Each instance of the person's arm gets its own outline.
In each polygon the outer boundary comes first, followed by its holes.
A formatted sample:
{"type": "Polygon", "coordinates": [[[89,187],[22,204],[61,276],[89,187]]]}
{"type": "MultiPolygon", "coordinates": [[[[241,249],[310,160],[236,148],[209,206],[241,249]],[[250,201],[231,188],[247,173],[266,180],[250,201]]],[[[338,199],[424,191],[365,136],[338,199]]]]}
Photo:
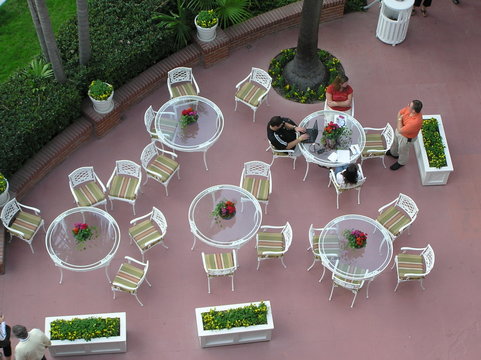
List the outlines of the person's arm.
{"type": "Polygon", "coordinates": [[[296,139],[288,143],[286,149],[288,150],[292,149],[298,144],[303,141],[308,139],[309,137],[309,135],[307,134],[302,134],[296,139]]]}
{"type": "Polygon", "coordinates": [[[42,344],[46,347],[44,348],[49,348],[47,347],[51,346],[51,341],[42,331],[42,344]]]}
{"type": "Polygon", "coordinates": [[[348,95],[347,100],[343,101],[331,101],[332,104],[333,102],[333,106],[347,107],[351,107],[352,103],[352,93],[348,95]]]}

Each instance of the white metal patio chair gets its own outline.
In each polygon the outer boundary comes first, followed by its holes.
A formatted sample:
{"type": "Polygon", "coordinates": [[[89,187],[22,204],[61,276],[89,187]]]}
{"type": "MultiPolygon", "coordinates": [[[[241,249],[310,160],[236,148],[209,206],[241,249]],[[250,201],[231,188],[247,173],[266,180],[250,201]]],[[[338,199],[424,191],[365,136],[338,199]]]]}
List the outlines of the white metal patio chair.
{"type": "MultiPolygon", "coordinates": [[[[335,287],[342,287],[350,291],[354,294],[354,297],[351,304],[351,308],[353,307],[359,291],[363,286],[366,280],[364,279],[354,280],[348,279],[337,273],[337,269],[338,270],[345,272],[349,271],[349,273],[356,274],[360,276],[367,274],[369,270],[366,270],[348,265],[339,265],[339,260],[336,260],[334,271],[332,275],[332,286],[329,301],[331,301],[333,293],[335,287]]],[[[368,298],[368,295],[365,296],[368,298]]]]}
{"type": "Polygon", "coordinates": [[[375,128],[365,127],[364,130],[366,133],[366,143],[362,153],[361,154],[361,164],[365,159],[381,158],[384,168],[386,168],[385,162],[384,160],[386,152],[390,149],[393,143],[394,139],[394,131],[391,125],[389,123],[383,128],[375,128]],[[374,133],[367,133],[370,131],[378,131],[374,133]]]}
{"type": "Polygon", "coordinates": [[[257,266],[257,270],[259,270],[260,263],[262,260],[275,259],[280,259],[281,262],[284,268],[288,267],[284,263],[283,259],[288,250],[291,245],[293,236],[291,225],[287,221],[286,224],[282,226],[269,226],[265,225],[260,227],[260,231],[257,233],[256,238],[257,258],[258,262],[257,266]]]}
{"type": "Polygon", "coordinates": [[[300,154],[296,153],[295,150],[289,149],[281,150],[277,149],[268,141],[269,147],[265,150],[267,151],[271,150],[272,156],[272,161],[270,165],[272,166],[276,158],[292,159],[293,161],[293,169],[295,169],[295,166],[297,158],[300,154]]]}
{"type": "Polygon", "coordinates": [[[336,201],[337,209],[339,209],[339,196],[344,192],[355,189],[358,194],[358,204],[360,204],[360,195],[362,187],[365,182],[367,178],[364,176],[361,165],[359,164],[357,165],[358,171],[358,180],[356,184],[348,184],[343,186],[337,181],[336,174],[333,169],[330,169],[329,174],[329,181],[328,188],[332,183],[336,191],[336,201]]]}
{"type": "Polygon", "coordinates": [[[109,179],[107,185],[107,191],[111,206],[111,211],[113,208],[113,200],[118,200],[130,203],[132,206],[134,215],[136,214],[135,209],[135,203],[137,199],[142,177],[141,168],[139,165],[132,161],[128,160],[118,160],[110,178],[109,179]]]}
{"type": "Polygon", "coordinates": [[[422,289],[425,290],[423,283],[423,279],[432,271],[435,261],[435,255],[431,245],[428,244],[425,248],[402,247],[401,249],[402,253],[395,256],[395,264],[397,272],[397,284],[394,290],[395,292],[401,282],[414,281],[419,281],[422,289]],[[409,254],[405,251],[415,251],[417,254],[409,254]]]}
{"type": "Polygon", "coordinates": [[[132,294],[136,299],[141,306],[144,306],[138,297],[137,293],[140,286],[144,281],[151,287],[151,285],[146,277],[148,271],[149,265],[149,261],[144,263],[132,258],[128,256],[124,256],[128,263],[123,263],[120,267],[118,272],[113,280],[111,288],[113,292],[113,298],[115,299],[115,291],[126,292],[132,294]]]}
{"type": "Polygon", "coordinates": [[[132,226],[129,229],[130,243],[135,242],[142,256],[142,261],[144,261],[144,254],[153,247],[158,244],[161,244],[164,248],[168,249],[164,242],[164,240],[167,230],[167,222],[163,213],[155,207],[153,207],[151,212],[147,214],[129,221],[132,226]]]}
{"type": "Polygon", "coordinates": [[[272,77],[267,72],[261,69],[253,67],[249,75],[236,85],[235,104],[235,111],[236,111],[238,102],[245,104],[253,110],[253,122],[255,122],[255,117],[258,107],[262,104],[264,100],[267,102],[268,93],[271,88],[272,77]]]}
{"type": "Polygon", "coordinates": [[[269,197],[272,191],[272,178],[269,164],[261,161],[251,161],[245,163],[241,175],[239,186],[248,191],[261,203],[265,203],[265,213],[267,213],[267,208],[269,200],[269,197]]]}
{"type": "Polygon", "coordinates": [[[68,176],[70,189],[77,205],[78,206],[95,206],[103,204],[105,205],[105,209],[107,210],[107,195],[105,186],[100,180],[92,167],[82,167],[75,170],[70,174],[68,176]]]}
{"type": "Polygon", "coordinates": [[[413,199],[406,195],[400,193],[397,199],[385,205],[378,210],[380,214],[377,218],[376,221],[386,228],[390,234],[393,241],[404,232],[404,230],[408,229],[408,235],[410,226],[416,218],[419,210],[413,199]]]}
{"type": "Polygon", "coordinates": [[[237,262],[236,249],[231,252],[226,253],[206,254],[202,251],[202,256],[203,266],[208,278],[208,293],[211,294],[210,280],[214,277],[227,276],[231,277],[231,283],[232,291],[234,291],[234,274],[238,267],[237,262]]]}
{"type": "Polygon", "coordinates": [[[192,69],[187,67],[178,67],[173,69],[168,72],[168,76],[167,83],[170,96],[171,99],[176,97],[188,95],[198,95],[200,91],[192,72],[192,69]]]}
{"type": "Polygon", "coordinates": [[[325,274],[326,268],[325,264],[324,264],[320,255],[320,236],[323,231],[329,231],[329,232],[324,239],[323,243],[323,247],[324,253],[327,257],[332,258],[336,258],[339,256],[340,250],[339,238],[337,234],[337,229],[332,228],[328,229],[320,228],[314,228],[313,224],[311,224],[309,230],[309,245],[308,251],[311,250],[314,258],[312,264],[307,270],[308,272],[314,267],[316,262],[320,262],[323,267],[323,271],[319,281],[321,283],[325,274]]]}

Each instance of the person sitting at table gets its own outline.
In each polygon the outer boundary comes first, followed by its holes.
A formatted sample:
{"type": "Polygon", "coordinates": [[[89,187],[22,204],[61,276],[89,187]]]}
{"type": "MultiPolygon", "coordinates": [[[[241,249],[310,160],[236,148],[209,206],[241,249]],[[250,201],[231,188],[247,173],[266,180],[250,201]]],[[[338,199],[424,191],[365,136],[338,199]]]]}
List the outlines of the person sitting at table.
{"type": "Polygon", "coordinates": [[[341,188],[356,185],[359,179],[358,168],[356,164],[350,163],[352,164],[346,165],[348,166],[339,167],[335,169],[336,175],[336,180],[338,184],[339,184],[341,188]]]}
{"type": "Polygon", "coordinates": [[[296,145],[303,141],[308,139],[309,135],[305,133],[305,129],[297,126],[295,122],[288,118],[284,118],[280,116],[274,116],[269,120],[267,127],[267,135],[268,139],[273,147],[278,150],[297,150],[296,145]],[[298,138],[297,136],[297,132],[302,133],[298,138]]]}
{"type": "Polygon", "coordinates": [[[326,89],[326,105],[327,110],[334,110],[344,112],[348,114],[348,115],[352,115],[353,90],[348,83],[348,78],[345,74],[340,74],[334,79],[333,83],[329,85],[326,89]]]}

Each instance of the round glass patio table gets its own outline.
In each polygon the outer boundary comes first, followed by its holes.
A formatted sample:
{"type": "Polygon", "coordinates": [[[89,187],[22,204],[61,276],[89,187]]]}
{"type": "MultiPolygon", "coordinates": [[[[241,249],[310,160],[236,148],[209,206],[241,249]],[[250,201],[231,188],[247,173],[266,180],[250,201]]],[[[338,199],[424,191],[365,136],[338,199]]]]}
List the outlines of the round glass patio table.
{"type": "Polygon", "coordinates": [[[55,218],[49,227],[46,234],[46,245],[48,253],[56,266],[59,267],[61,276],[59,282],[61,285],[63,278],[63,269],[79,272],[91,271],[100,268],[105,267],[105,272],[109,283],[108,267],[111,261],[118,249],[120,242],[120,231],[117,223],[113,217],[105,211],[94,207],[78,207],[67,210],[55,218]],[[93,237],[83,243],[78,243],[73,234],[72,230],[77,223],[84,223],[93,228],[93,237]]]}
{"type": "Polygon", "coordinates": [[[386,268],[390,262],[392,257],[393,251],[392,241],[389,233],[383,226],[373,219],[362,215],[350,214],[335,218],[326,225],[320,235],[319,242],[319,252],[323,265],[332,272],[340,275],[348,279],[355,280],[363,279],[364,280],[372,279],[382,272],[386,268]],[[348,241],[343,233],[347,230],[359,230],[367,234],[367,242],[365,247],[357,249],[348,246],[348,241]]]}
{"type": "Polygon", "coordinates": [[[332,168],[342,166],[356,161],[360,156],[365,146],[366,138],[363,128],[359,122],[352,116],[342,112],[331,110],[322,110],[313,113],[304,118],[298,126],[308,129],[313,128],[316,121],[318,126],[318,134],[315,143],[305,143],[303,142],[298,145],[302,154],[305,157],[307,165],[305,175],[303,180],[305,181],[309,170],[309,164],[314,163],[321,166],[332,168]],[[327,148],[323,142],[323,132],[325,127],[331,121],[347,129],[348,134],[342,135],[340,139],[333,149],[327,148]]]}
{"type": "Polygon", "coordinates": [[[191,231],[194,236],[193,250],[197,238],[210,246],[220,248],[237,249],[249,241],[256,234],[260,227],[262,220],[262,213],[260,205],[256,198],[249,192],[240,187],[232,185],[217,185],[206,189],[199,193],[193,200],[189,208],[188,217],[191,231]],[[219,217],[213,217],[212,212],[217,204],[222,201],[231,201],[235,203],[236,213],[231,219],[223,219],[219,217]]]}
{"type": "Polygon", "coordinates": [[[222,112],[217,105],[210,100],[199,96],[180,96],[167,101],[159,110],[156,115],[155,122],[155,129],[160,142],[173,149],[183,152],[203,152],[204,163],[207,171],[208,169],[206,155],[208,149],[215,143],[222,133],[224,125],[224,120],[222,112]],[[198,113],[198,121],[182,127],[179,122],[182,115],[182,111],[191,108],[198,113]]]}

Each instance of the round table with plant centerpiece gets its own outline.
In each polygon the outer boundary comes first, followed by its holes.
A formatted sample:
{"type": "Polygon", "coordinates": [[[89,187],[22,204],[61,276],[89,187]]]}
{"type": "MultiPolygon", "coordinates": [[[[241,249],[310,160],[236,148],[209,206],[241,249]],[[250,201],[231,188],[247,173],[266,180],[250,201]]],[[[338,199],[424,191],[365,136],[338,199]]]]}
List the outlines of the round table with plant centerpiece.
{"type": "Polygon", "coordinates": [[[378,275],[387,267],[391,260],[393,252],[393,247],[391,238],[389,233],[383,226],[373,219],[362,215],[352,214],[348,214],[336,218],[329,222],[323,229],[319,237],[319,252],[323,265],[330,271],[350,280],[372,280],[378,275]]]}
{"type": "Polygon", "coordinates": [[[208,149],[215,143],[222,133],[224,125],[224,118],[222,113],[218,106],[208,99],[198,96],[179,96],[168,101],[158,110],[155,120],[155,129],[159,139],[163,144],[175,150],[186,152],[203,152],[204,163],[207,171],[208,169],[206,155],[208,149]]]}
{"type": "Polygon", "coordinates": [[[366,138],[364,130],[360,123],[352,116],[342,112],[331,110],[322,110],[313,113],[304,118],[298,126],[308,129],[312,129],[317,121],[318,133],[315,143],[309,143],[303,142],[298,145],[302,154],[305,157],[307,165],[305,175],[303,180],[305,181],[309,170],[309,164],[314,163],[321,166],[332,168],[342,166],[356,161],[360,156],[365,146],[366,138]]]}
{"type": "Polygon", "coordinates": [[[79,272],[83,272],[90,271],[104,267],[107,278],[109,282],[108,266],[119,248],[120,240],[120,232],[118,224],[112,216],[105,211],[94,207],[76,207],[68,210],[60,214],[53,220],[46,233],[46,245],[48,253],[55,265],[59,267],[61,276],[59,282],[61,285],[63,278],[63,269],[79,272]]]}
{"type": "Polygon", "coordinates": [[[197,239],[213,247],[231,249],[237,249],[253,238],[259,229],[262,221],[262,211],[259,203],[255,197],[249,192],[240,187],[233,185],[217,185],[208,188],[199,193],[193,200],[189,208],[188,217],[190,229],[194,236],[193,250],[197,239]]]}

